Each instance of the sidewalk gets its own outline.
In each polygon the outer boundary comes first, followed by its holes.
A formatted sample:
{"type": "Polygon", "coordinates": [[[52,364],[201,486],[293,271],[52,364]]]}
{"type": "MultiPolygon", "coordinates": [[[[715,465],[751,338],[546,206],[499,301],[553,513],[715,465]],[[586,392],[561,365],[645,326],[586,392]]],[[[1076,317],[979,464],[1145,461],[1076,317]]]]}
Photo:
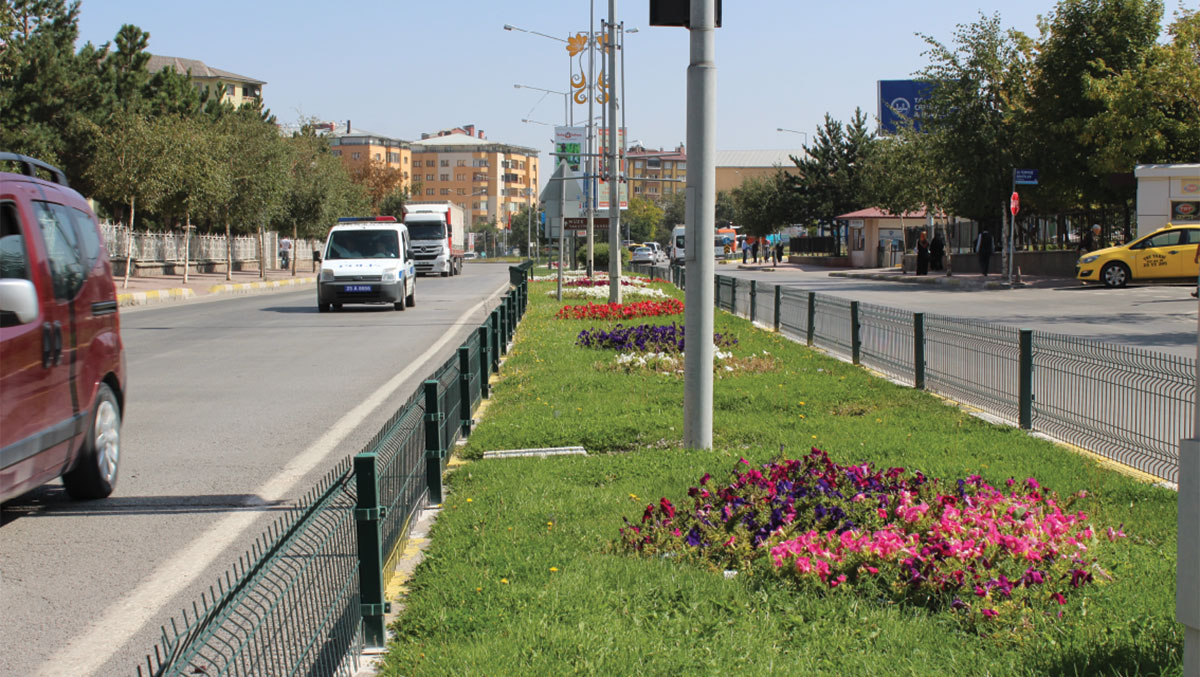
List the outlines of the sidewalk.
{"type": "MultiPolygon", "coordinates": [[[[1002,274],[996,273],[986,276],[976,273],[956,273],[948,277],[944,271],[931,271],[928,275],[918,276],[912,273],[905,274],[900,268],[858,269],[833,268],[787,263],[776,265],[768,263],[736,263],[736,270],[763,272],[781,272],[801,270],[805,272],[827,271],[830,277],[837,277],[873,280],[900,283],[934,285],[965,290],[1010,289],[1002,274]]],[[[1082,284],[1073,278],[1025,275],[1011,287],[1040,288],[1058,288],[1078,286],[1082,284]]],[[[733,260],[727,265],[734,265],[733,260]]]]}
{"type": "Polygon", "coordinates": [[[260,277],[258,271],[239,271],[233,273],[229,281],[224,273],[188,273],[188,283],[184,283],[182,275],[131,277],[126,287],[122,277],[114,277],[119,307],[127,307],[186,301],[197,298],[217,295],[246,294],[297,288],[316,284],[316,276],[311,271],[299,270],[294,278],[288,271],[268,270],[265,278],[260,277]]]}

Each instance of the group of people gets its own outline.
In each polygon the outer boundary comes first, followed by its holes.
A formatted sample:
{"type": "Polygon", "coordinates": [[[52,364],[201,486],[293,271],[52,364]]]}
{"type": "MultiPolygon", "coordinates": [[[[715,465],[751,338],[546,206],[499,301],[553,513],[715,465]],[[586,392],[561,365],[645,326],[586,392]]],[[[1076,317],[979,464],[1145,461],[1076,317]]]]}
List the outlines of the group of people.
{"type": "Polygon", "coordinates": [[[936,235],[931,242],[925,230],[919,232],[916,248],[916,275],[927,275],[929,270],[942,270],[943,266],[945,250],[945,243],[940,233],[936,235]]]}
{"type": "Polygon", "coordinates": [[[783,254],[783,243],[781,238],[772,245],[766,238],[749,237],[742,241],[742,248],[743,264],[748,263],[752,257],[753,263],[760,263],[760,247],[762,255],[762,262],[771,263],[772,259],[776,265],[782,262],[783,254]]]}

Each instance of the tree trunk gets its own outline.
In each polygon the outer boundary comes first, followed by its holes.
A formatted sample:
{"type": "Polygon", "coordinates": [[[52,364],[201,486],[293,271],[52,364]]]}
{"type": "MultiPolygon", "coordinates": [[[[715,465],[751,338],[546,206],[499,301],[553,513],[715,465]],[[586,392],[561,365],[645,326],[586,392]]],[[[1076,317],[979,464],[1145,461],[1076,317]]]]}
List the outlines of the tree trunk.
{"type": "Polygon", "coordinates": [[[127,232],[127,252],[126,263],[122,288],[127,288],[131,271],[133,259],[132,247],[136,198],[130,197],[130,211],[129,228],[127,232]]]}
{"type": "Polygon", "coordinates": [[[258,252],[260,268],[260,278],[265,280],[266,274],[266,262],[265,235],[264,230],[261,225],[258,228],[258,252]]]}
{"type": "Polygon", "coordinates": [[[946,277],[952,277],[952,244],[950,240],[948,223],[949,217],[947,216],[943,221],[941,225],[943,240],[945,244],[943,252],[943,259],[946,277]]]}
{"type": "Polygon", "coordinates": [[[291,274],[294,278],[296,274],[296,260],[299,249],[297,244],[298,240],[297,238],[298,230],[295,219],[293,222],[293,234],[291,250],[289,253],[289,265],[291,274]]]}
{"type": "Polygon", "coordinates": [[[226,278],[227,282],[232,280],[232,272],[233,258],[232,251],[233,247],[229,217],[227,211],[224,220],[227,251],[226,261],[227,265],[226,278]]]}
{"type": "Polygon", "coordinates": [[[190,232],[191,228],[190,219],[190,210],[186,215],[184,254],[184,266],[183,281],[185,285],[188,284],[190,263],[190,232]]]}

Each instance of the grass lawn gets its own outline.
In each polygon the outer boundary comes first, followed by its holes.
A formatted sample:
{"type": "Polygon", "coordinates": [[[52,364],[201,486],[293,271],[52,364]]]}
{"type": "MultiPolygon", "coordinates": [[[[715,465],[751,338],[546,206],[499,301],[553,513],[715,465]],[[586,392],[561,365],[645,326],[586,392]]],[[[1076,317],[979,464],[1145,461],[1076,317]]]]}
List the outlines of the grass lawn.
{"type": "MultiPolygon", "coordinates": [[[[897,385],[718,311],[715,331],[736,336],[735,357],[758,355],[775,369],[758,373],[720,371],[714,384],[714,451],[682,450],[683,376],[613,370],[614,352],[575,347],[579,331],[617,322],[553,319],[561,304],[546,294],[553,282],[530,285],[530,305],[481,422],[459,454],[477,460],[484,450],[583,445],[590,456],[470,461],[447,477],[448,493],[425,559],[414,577],[386,659],[384,674],[764,674],[1079,675],[1182,674],[1182,627],[1174,621],[1176,494],[1124,476],[1017,430],[983,422],[927,394],[897,385]],[[666,496],[679,505],[705,472],[724,483],[742,457],[757,465],[778,457],[799,458],[816,445],[840,463],[872,462],[878,467],[901,466],[951,481],[977,473],[994,486],[1032,476],[1063,498],[1084,489],[1089,495],[1075,504],[1099,528],[1122,525],[1128,537],[1109,547],[1103,563],[1114,580],[1069,599],[1063,619],[1019,636],[989,636],[966,629],[942,611],[862,594],[833,594],[791,586],[773,576],[740,575],[728,578],[693,561],[625,554],[613,547],[624,516],[637,523],[646,505],[666,496]]],[[[628,324],[684,322],[680,315],[624,321],[628,324]]]]}

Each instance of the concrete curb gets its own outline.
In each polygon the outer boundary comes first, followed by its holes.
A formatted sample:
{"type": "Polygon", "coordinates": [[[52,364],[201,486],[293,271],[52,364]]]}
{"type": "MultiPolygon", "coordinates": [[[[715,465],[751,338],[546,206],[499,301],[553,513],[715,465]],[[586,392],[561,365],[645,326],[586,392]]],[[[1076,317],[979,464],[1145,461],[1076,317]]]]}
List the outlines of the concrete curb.
{"type": "Polygon", "coordinates": [[[939,275],[933,276],[899,275],[892,273],[857,273],[836,271],[828,273],[830,277],[838,277],[875,280],[913,284],[937,285],[955,288],[968,289],[1007,289],[1011,286],[1000,280],[981,281],[958,277],[939,275]]]}
{"type": "Polygon", "coordinates": [[[316,277],[306,277],[250,283],[231,283],[212,285],[205,294],[199,294],[190,288],[177,288],[121,293],[117,295],[118,307],[126,307],[187,301],[206,295],[246,294],[260,292],[275,291],[316,284],[316,277]]]}
{"type": "Polygon", "coordinates": [[[293,278],[285,280],[276,280],[261,282],[232,284],[228,283],[215,285],[209,288],[208,294],[243,294],[261,291],[303,286],[316,283],[316,277],[307,277],[305,278],[293,278]]]}
{"type": "Polygon", "coordinates": [[[139,292],[121,293],[117,295],[118,307],[124,307],[145,305],[187,300],[195,297],[196,293],[192,289],[182,288],[166,289],[139,292]]]}

